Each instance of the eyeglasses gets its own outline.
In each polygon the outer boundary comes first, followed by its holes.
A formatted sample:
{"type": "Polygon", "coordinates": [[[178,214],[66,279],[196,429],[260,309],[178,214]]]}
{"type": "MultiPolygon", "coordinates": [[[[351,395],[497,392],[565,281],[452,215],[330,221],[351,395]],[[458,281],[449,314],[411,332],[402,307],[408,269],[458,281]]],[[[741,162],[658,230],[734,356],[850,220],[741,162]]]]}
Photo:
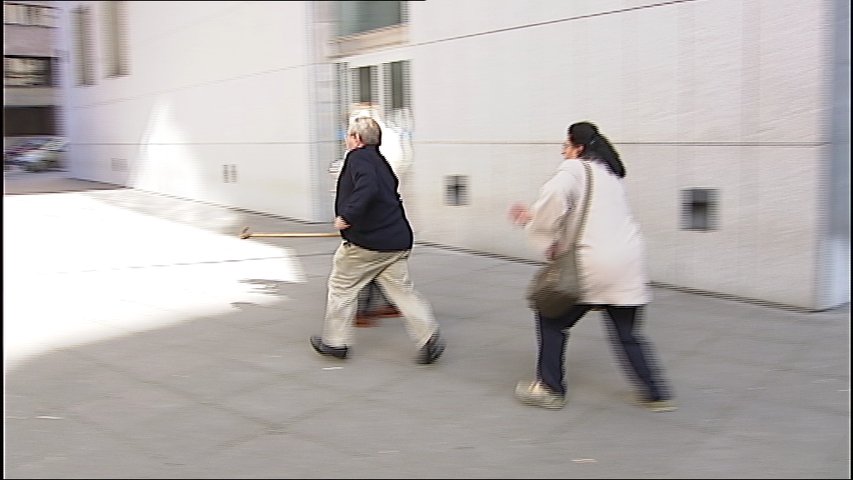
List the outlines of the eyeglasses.
{"type": "Polygon", "coordinates": [[[571,143],[569,142],[563,142],[562,144],[562,148],[564,149],[570,147],[571,145],[571,143]]]}

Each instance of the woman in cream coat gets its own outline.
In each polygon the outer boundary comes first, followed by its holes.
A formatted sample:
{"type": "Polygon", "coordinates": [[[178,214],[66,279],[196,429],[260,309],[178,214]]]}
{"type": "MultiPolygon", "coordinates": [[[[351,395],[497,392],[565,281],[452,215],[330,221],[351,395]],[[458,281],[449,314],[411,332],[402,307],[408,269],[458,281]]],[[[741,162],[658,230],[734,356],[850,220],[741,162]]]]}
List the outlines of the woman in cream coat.
{"type": "Polygon", "coordinates": [[[553,178],[542,186],[538,200],[529,208],[518,204],[510,208],[510,219],[518,225],[524,225],[531,241],[549,260],[566,249],[577,228],[586,188],[585,162],[589,164],[592,177],[592,192],[585,225],[578,241],[579,268],[583,289],[582,304],[571,307],[559,318],[547,318],[537,313],[538,358],[536,381],[519,383],[515,394],[524,404],[560,409],[565,403],[564,356],[570,328],[591,309],[605,310],[611,322],[614,342],[629,366],[626,371],[639,385],[642,403],[653,411],[669,411],[675,408],[652,360],[652,348],[639,333],[644,306],[650,302],[651,296],[646,270],[643,237],[630,211],[622,181],[626,172],[617,152],[592,123],[582,122],[569,126],[567,140],[563,145],[564,159],[553,178]]]}

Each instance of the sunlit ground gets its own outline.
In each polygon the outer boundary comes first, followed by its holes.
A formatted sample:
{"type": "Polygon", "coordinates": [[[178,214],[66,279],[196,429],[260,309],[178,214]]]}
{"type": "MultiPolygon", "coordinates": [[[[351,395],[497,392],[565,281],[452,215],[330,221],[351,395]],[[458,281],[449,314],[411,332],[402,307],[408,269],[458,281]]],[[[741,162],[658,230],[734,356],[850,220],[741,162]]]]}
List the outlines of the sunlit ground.
{"type": "Polygon", "coordinates": [[[105,204],[83,193],[64,193],[4,197],[4,341],[5,369],[11,369],[30,356],[78,343],[101,340],[225,312],[236,302],[249,302],[264,306],[275,302],[277,297],[264,293],[246,279],[261,279],[288,282],[304,282],[304,274],[298,261],[289,250],[207,231],[105,204]]]}

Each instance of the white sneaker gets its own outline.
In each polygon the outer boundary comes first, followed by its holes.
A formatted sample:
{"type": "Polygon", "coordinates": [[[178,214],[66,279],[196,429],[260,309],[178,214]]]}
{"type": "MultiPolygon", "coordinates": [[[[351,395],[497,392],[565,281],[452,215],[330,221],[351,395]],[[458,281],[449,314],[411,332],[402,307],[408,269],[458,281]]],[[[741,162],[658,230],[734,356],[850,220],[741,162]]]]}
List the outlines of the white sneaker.
{"type": "Polygon", "coordinates": [[[523,404],[551,409],[560,409],[564,407],[566,403],[564,396],[553,393],[550,389],[543,385],[539,379],[533,382],[523,381],[518,383],[515,390],[515,395],[523,404]]]}

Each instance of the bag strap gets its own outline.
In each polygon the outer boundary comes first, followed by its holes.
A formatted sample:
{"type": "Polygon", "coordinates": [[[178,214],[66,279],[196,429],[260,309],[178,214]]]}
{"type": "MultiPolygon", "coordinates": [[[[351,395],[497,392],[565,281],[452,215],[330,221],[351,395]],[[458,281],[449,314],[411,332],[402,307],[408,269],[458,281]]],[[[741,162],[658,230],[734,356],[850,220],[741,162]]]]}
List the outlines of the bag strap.
{"type": "Polygon", "coordinates": [[[574,242],[577,243],[585,226],[587,216],[593,187],[592,176],[593,174],[588,161],[582,161],[586,175],[586,185],[584,199],[584,204],[579,225],[576,232],[574,242]]]}
{"type": "MultiPolygon", "coordinates": [[[[576,244],[580,237],[585,225],[591,197],[593,185],[592,178],[592,171],[588,161],[581,161],[585,170],[585,192],[583,202],[583,206],[580,219],[578,224],[572,244],[576,244]]],[[[565,231],[568,215],[564,215],[561,224],[561,230],[565,231]]]]}

